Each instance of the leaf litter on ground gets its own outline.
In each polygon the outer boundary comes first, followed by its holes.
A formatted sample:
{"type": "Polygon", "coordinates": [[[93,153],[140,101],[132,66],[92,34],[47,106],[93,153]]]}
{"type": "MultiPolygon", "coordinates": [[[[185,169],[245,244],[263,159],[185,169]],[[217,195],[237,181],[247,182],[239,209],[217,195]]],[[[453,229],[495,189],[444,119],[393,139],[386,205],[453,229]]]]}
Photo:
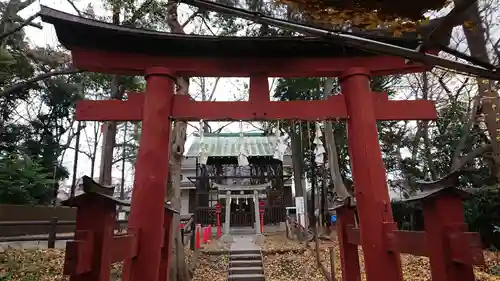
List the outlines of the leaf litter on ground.
{"type": "MultiPolygon", "coordinates": [[[[314,243],[309,242],[309,249],[302,252],[297,250],[305,249],[305,243],[290,240],[280,234],[267,236],[262,248],[264,252],[269,251],[279,251],[279,254],[264,254],[264,269],[267,281],[285,281],[296,280],[325,281],[324,277],[316,264],[314,250],[314,243]]],[[[64,250],[51,249],[21,250],[8,249],[0,254],[0,280],[5,281],[67,281],[68,277],[61,274],[64,261],[64,250]]],[[[194,261],[193,251],[186,249],[186,264],[196,262],[196,266],[192,271],[194,281],[222,281],[227,280],[228,257],[225,253],[219,255],[200,253],[194,261]]],[[[401,255],[405,280],[418,281],[431,281],[428,258],[408,255],[401,255]]],[[[486,266],[475,268],[476,277],[478,281],[500,281],[499,271],[500,261],[497,253],[484,251],[486,266]]],[[[329,271],[330,267],[328,247],[335,247],[335,266],[337,280],[341,280],[341,270],[339,250],[336,242],[329,242],[321,241],[320,252],[321,262],[329,271]]],[[[115,263],[110,270],[117,281],[121,273],[121,263],[115,263]]],[[[359,249],[362,279],[366,280],[364,272],[364,263],[361,247],[359,249]]],[[[206,247],[217,251],[217,244],[211,244],[206,247]]],[[[219,244],[219,247],[225,248],[228,246],[219,244]]]]}

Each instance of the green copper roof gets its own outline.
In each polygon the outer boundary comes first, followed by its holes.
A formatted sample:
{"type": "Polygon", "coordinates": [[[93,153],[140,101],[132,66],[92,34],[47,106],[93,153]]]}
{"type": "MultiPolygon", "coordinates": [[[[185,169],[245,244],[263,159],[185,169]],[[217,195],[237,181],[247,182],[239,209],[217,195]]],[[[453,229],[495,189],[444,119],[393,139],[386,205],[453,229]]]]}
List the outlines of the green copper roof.
{"type": "MultiPolygon", "coordinates": [[[[226,134],[210,135],[205,135],[203,141],[207,148],[208,157],[236,157],[240,154],[239,137],[239,133],[224,133],[226,134]]],[[[276,140],[276,136],[264,136],[260,133],[245,133],[245,137],[243,139],[246,149],[250,156],[270,156],[274,155],[274,151],[276,140]]],[[[186,153],[186,157],[195,157],[199,155],[200,138],[196,137],[186,153]]],[[[287,150],[286,155],[291,155],[290,151],[287,150]]]]}

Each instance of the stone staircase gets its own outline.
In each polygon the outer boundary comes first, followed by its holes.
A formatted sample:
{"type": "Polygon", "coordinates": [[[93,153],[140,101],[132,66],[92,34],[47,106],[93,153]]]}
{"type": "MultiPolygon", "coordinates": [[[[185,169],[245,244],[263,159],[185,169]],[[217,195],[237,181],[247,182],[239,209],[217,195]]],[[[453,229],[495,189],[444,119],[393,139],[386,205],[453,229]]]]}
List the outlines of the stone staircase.
{"type": "Polygon", "coordinates": [[[264,273],[263,270],[262,257],[260,249],[230,249],[229,262],[228,281],[265,281],[264,273]]]}

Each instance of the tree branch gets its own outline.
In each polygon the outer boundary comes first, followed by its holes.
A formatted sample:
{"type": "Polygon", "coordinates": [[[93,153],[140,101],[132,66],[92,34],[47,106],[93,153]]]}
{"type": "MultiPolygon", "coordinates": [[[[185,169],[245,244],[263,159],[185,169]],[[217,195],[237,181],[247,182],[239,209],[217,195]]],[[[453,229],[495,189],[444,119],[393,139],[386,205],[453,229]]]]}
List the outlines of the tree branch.
{"type": "Polygon", "coordinates": [[[123,22],[125,23],[122,24],[127,25],[132,25],[140,18],[144,15],[149,5],[150,6],[153,2],[153,0],[146,0],[134,13],[129,20],[123,22]]]}
{"type": "Polygon", "coordinates": [[[83,17],[82,13],[80,11],[76,6],[72,0],[66,0],[73,8],[77,13],[80,17],[83,17]]]}
{"type": "Polygon", "coordinates": [[[471,152],[462,157],[461,157],[456,166],[451,169],[452,171],[461,170],[467,163],[480,156],[487,152],[491,151],[492,150],[492,146],[491,144],[487,144],[477,148],[471,152]]]}
{"type": "Polygon", "coordinates": [[[67,69],[59,70],[51,72],[41,74],[25,81],[17,83],[0,92],[0,97],[5,96],[12,93],[23,89],[29,85],[43,80],[54,76],[74,74],[84,72],[81,70],[77,70],[73,68],[69,68],[67,69]]]}
{"type": "Polygon", "coordinates": [[[0,40],[4,40],[7,37],[19,31],[25,27],[26,26],[31,24],[31,22],[39,16],[39,13],[36,13],[25,20],[19,25],[10,30],[7,31],[0,35],[0,40]]]}
{"type": "Polygon", "coordinates": [[[209,96],[208,101],[212,101],[214,95],[220,79],[220,77],[217,77],[213,87],[212,91],[209,96]]]}
{"type": "Polygon", "coordinates": [[[181,25],[183,29],[187,24],[188,24],[197,16],[199,12],[197,11],[195,12],[191,15],[190,16],[185,22],[181,25]]]}

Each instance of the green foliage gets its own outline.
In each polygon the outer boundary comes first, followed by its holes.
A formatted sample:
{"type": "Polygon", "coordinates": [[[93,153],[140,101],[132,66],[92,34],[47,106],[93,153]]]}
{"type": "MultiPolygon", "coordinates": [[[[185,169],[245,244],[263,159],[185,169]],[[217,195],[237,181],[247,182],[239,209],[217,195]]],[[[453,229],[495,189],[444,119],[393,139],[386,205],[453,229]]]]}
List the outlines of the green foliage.
{"type": "Polygon", "coordinates": [[[27,156],[21,157],[14,155],[6,155],[0,157],[0,204],[45,204],[49,203],[52,196],[52,190],[54,182],[51,178],[51,174],[44,171],[44,167],[27,156]]]}
{"type": "Polygon", "coordinates": [[[419,231],[423,230],[422,211],[421,206],[416,205],[398,201],[392,201],[391,205],[394,219],[398,224],[398,228],[402,230],[415,230],[419,231]]]}
{"type": "Polygon", "coordinates": [[[464,203],[464,207],[465,219],[469,226],[469,231],[479,232],[482,240],[485,245],[491,245],[500,250],[500,233],[495,231],[495,226],[500,225],[500,193],[497,188],[493,189],[486,189],[480,192],[476,193],[474,197],[464,203]]]}
{"type": "MultiPolygon", "coordinates": [[[[465,201],[463,206],[465,221],[468,225],[470,231],[475,232],[479,232],[481,237],[482,242],[485,247],[491,247],[495,249],[500,249],[500,232],[496,231],[496,225],[500,225],[500,193],[497,188],[492,189],[485,189],[474,193],[473,197],[465,201]]],[[[409,230],[424,230],[423,221],[424,219],[422,211],[422,206],[418,204],[409,204],[404,202],[392,201],[392,208],[394,219],[397,222],[400,229],[409,230]]]]}
{"type": "MultiPolygon", "coordinates": [[[[68,55],[56,49],[32,47],[27,42],[24,32],[21,30],[3,39],[0,48],[0,103],[0,155],[2,163],[2,178],[4,182],[0,183],[1,203],[50,203],[53,194],[57,193],[58,182],[68,176],[68,172],[61,164],[60,158],[67,146],[62,141],[72,136],[70,129],[73,124],[74,103],[81,98],[78,86],[80,80],[79,75],[51,76],[36,83],[30,83],[22,82],[29,80],[38,75],[67,67],[68,55]],[[47,182],[44,179],[56,180],[55,184],[47,182]],[[21,180],[21,176],[26,176],[26,181],[21,180]],[[9,90],[15,85],[14,90],[9,90]]],[[[1,17],[0,22],[1,30],[10,30],[23,21],[16,13],[21,9],[33,2],[8,1],[0,6],[1,17]]]]}

